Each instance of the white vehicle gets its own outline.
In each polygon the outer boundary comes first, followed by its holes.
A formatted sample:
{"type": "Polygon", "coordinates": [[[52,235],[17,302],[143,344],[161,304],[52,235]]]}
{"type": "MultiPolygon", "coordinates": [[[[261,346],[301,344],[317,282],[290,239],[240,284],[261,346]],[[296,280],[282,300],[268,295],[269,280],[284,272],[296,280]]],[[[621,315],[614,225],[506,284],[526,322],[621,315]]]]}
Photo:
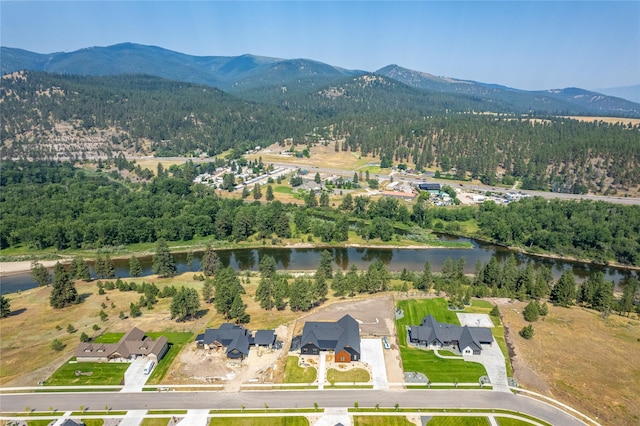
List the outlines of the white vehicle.
{"type": "Polygon", "coordinates": [[[143,371],[144,374],[147,375],[151,372],[155,363],[153,362],[155,361],[150,360],[146,365],[143,371]]]}

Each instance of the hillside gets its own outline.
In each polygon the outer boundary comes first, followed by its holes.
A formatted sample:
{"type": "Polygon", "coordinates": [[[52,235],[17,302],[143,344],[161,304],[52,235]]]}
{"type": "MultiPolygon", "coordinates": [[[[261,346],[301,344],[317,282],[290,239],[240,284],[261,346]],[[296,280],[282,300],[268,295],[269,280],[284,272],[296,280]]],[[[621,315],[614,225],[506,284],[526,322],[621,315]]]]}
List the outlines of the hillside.
{"type": "MultiPolygon", "coordinates": [[[[309,92],[320,86],[365,73],[358,70],[350,70],[308,59],[284,59],[264,57],[247,54],[233,57],[219,56],[192,56],[158,47],[127,43],[104,47],[92,47],[70,52],[42,54],[6,47],[1,48],[2,61],[1,70],[2,74],[25,70],[65,74],[100,76],[130,74],[146,74],[173,80],[206,85],[241,94],[246,99],[274,102],[269,96],[279,97],[279,92],[270,88],[287,92],[292,84],[302,91],[309,92]]],[[[468,96],[482,106],[481,110],[508,113],[575,115],[581,114],[632,117],[640,117],[640,105],[623,99],[587,91],[575,93],[575,89],[564,89],[544,91],[526,91],[492,84],[434,76],[427,73],[411,70],[395,65],[389,65],[375,72],[380,75],[394,79],[410,87],[435,92],[468,96]]]]}

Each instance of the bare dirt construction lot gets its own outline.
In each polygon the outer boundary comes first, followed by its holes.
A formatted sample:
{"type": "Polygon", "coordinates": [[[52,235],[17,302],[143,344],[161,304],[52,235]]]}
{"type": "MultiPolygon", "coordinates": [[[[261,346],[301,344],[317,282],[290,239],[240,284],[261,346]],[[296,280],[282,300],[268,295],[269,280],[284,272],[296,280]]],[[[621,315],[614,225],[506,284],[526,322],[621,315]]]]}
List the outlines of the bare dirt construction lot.
{"type": "Polygon", "coordinates": [[[399,383],[404,381],[404,377],[399,349],[396,338],[395,319],[395,310],[394,299],[390,294],[385,296],[359,300],[340,301],[333,303],[325,308],[297,320],[294,329],[294,335],[300,335],[305,321],[336,321],[347,313],[359,322],[361,337],[387,337],[392,348],[384,351],[388,383],[399,383]]]}
{"type": "MultiPolygon", "coordinates": [[[[251,347],[247,358],[242,361],[228,360],[224,352],[197,348],[195,342],[183,349],[178,358],[173,364],[163,383],[168,384],[176,384],[211,383],[224,385],[226,391],[239,391],[241,384],[249,383],[272,383],[277,375],[278,371],[278,361],[286,355],[286,347],[279,350],[273,350],[265,348],[251,347]]],[[[288,327],[283,325],[276,328],[276,336],[288,336],[288,327]]]]}
{"type": "Polygon", "coordinates": [[[528,323],[523,319],[522,312],[526,304],[522,302],[506,302],[499,307],[508,333],[507,339],[515,354],[512,358],[515,375],[522,387],[549,395],[591,416],[602,424],[621,425],[640,424],[640,366],[637,355],[640,336],[640,322],[635,315],[629,318],[611,314],[606,320],[597,312],[579,307],[563,308],[551,306],[547,316],[533,323],[535,334],[531,340],[525,340],[518,335],[518,331],[528,323]]]}

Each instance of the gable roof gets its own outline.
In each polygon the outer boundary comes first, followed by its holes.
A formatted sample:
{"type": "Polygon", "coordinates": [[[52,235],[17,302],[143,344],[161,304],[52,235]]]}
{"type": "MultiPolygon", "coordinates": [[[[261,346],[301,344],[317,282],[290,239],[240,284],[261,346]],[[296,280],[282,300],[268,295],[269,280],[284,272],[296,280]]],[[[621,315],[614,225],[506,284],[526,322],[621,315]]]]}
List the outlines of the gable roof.
{"type": "Polygon", "coordinates": [[[145,332],[136,327],[132,327],[117,343],[106,344],[86,343],[81,343],[76,350],[76,356],[83,357],[95,357],[97,358],[118,356],[124,358],[128,358],[133,355],[140,356],[146,356],[151,354],[159,356],[168,342],[167,337],[161,336],[155,341],[149,337],[145,336],[145,332]]]}
{"type": "Polygon", "coordinates": [[[439,322],[431,315],[427,315],[419,326],[412,326],[410,329],[411,338],[416,340],[423,341],[428,345],[435,343],[443,344],[457,341],[459,348],[463,349],[469,346],[481,350],[481,344],[488,344],[493,342],[493,336],[490,329],[483,327],[470,327],[466,326],[462,327],[457,325],[439,322]]]}
{"type": "Polygon", "coordinates": [[[350,348],[360,354],[360,343],[359,326],[356,320],[348,314],[336,322],[306,322],[303,328],[303,332],[301,342],[303,346],[310,343],[323,350],[334,350],[337,352],[346,348],[350,348]]]}
{"type": "Polygon", "coordinates": [[[227,354],[239,352],[246,355],[249,353],[249,347],[251,344],[268,345],[273,343],[275,336],[275,330],[257,330],[255,337],[252,337],[250,331],[244,328],[240,325],[229,323],[222,323],[218,329],[211,328],[207,328],[203,334],[199,334],[196,338],[196,342],[200,344],[207,345],[217,344],[226,347],[225,353],[227,354]]]}

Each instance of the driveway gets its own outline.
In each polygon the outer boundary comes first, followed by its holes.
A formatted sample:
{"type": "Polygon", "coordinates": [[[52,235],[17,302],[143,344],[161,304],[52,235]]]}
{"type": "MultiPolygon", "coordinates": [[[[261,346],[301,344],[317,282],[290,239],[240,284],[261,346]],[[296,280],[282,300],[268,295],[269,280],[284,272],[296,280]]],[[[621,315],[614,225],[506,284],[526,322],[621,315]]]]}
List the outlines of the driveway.
{"type": "Polygon", "coordinates": [[[501,350],[497,343],[494,342],[492,345],[482,345],[482,355],[464,355],[463,357],[465,361],[477,362],[482,363],[486,370],[494,391],[506,392],[510,392],[508,385],[505,360],[501,350]]]}
{"type": "Polygon", "coordinates": [[[143,387],[148,379],[150,375],[144,374],[144,369],[148,361],[146,358],[138,358],[132,362],[128,368],[125,373],[125,384],[121,392],[137,392],[142,391],[143,387]]]}
{"type": "Polygon", "coordinates": [[[361,339],[361,361],[370,365],[372,370],[373,389],[388,389],[388,384],[382,342],[379,338],[377,339],[361,339]]]}

